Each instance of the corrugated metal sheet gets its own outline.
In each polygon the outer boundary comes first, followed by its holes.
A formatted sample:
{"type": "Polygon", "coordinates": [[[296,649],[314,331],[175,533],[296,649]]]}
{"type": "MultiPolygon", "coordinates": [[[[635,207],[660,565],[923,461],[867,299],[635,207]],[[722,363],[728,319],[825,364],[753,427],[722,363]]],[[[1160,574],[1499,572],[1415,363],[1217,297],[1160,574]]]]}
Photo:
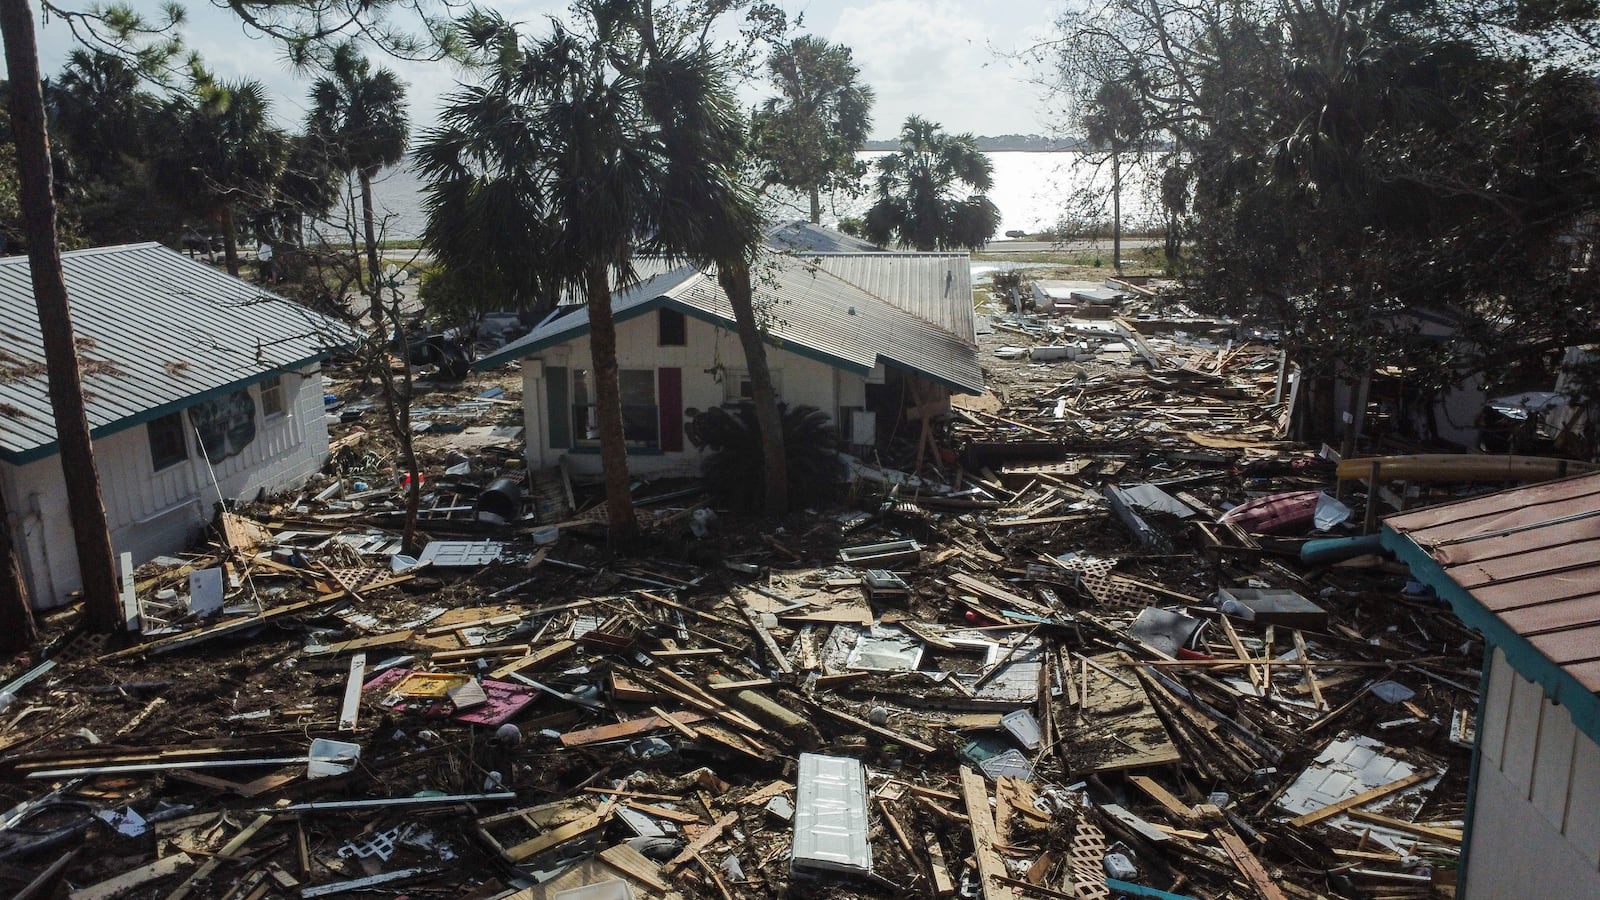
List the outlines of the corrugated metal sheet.
{"type": "Polygon", "coordinates": [[[1600,473],[1522,488],[1388,518],[1384,525],[1415,543],[1480,604],[1591,692],[1600,691],[1600,473]]]}
{"type": "Polygon", "coordinates": [[[843,280],[859,287],[899,308],[939,327],[970,343],[975,342],[975,327],[972,303],[971,265],[969,255],[964,253],[835,253],[810,255],[803,257],[843,280]]]}
{"type": "MultiPolygon", "coordinates": [[[[341,324],[155,243],[68,252],[62,255],[75,332],[82,357],[87,415],[91,428],[102,433],[198,395],[255,379],[325,354],[330,347],[348,345],[355,336],[341,324]]],[[[0,455],[15,461],[52,446],[56,437],[45,372],[42,339],[27,258],[0,258],[0,455]]]]}
{"type": "MultiPolygon", "coordinates": [[[[774,253],[771,268],[763,267],[755,279],[756,305],[766,318],[768,334],[787,348],[818,357],[865,375],[880,362],[928,377],[956,390],[979,395],[985,387],[975,345],[934,323],[906,311],[810,262],[810,257],[796,258],[774,253]]],[[[680,269],[613,296],[614,316],[621,320],[667,303],[732,327],[734,319],[730,304],[714,278],[692,269],[680,269]]],[[[481,368],[496,365],[585,334],[589,325],[586,311],[576,311],[547,323],[477,363],[481,368]]],[[[955,301],[970,311],[970,290],[955,301]]]]}
{"type": "Polygon", "coordinates": [[[793,221],[775,227],[768,232],[767,245],[780,252],[795,253],[833,253],[880,252],[881,248],[867,241],[803,221],[793,221]]]}

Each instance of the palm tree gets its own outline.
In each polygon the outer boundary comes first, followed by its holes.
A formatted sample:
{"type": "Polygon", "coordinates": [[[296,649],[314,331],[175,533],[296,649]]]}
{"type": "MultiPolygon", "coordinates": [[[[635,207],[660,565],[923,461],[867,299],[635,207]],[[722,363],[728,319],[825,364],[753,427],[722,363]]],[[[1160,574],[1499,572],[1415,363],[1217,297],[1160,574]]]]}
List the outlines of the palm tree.
{"type": "Polygon", "coordinates": [[[417,154],[419,168],[429,180],[425,242],[449,266],[480,257],[501,263],[514,257],[536,272],[520,279],[522,287],[543,297],[567,289],[586,298],[598,424],[611,541],[627,543],[638,531],[629,490],[612,302],[612,290],[635,280],[634,257],[646,254],[697,262],[742,260],[757,227],[753,201],[737,179],[735,152],[743,140],[742,122],[719,59],[673,30],[659,37],[650,13],[614,4],[583,5],[587,35],[555,22],[549,35],[522,46],[511,27],[493,14],[479,14],[462,22],[467,44],[499,61],[485,84],[454,95],[417,154]],[[463,232],[490,246],[464,248],[463,232]]]}
{"type": "Polygon", "coordinates": [[[262,83],[252,80],[227,83],[213,81],[205,72],[195,72],[192,93],[174,100],[169,108],[172,136],[156,166],[157,179],[176,203],[208,218],[223,236],[227,270],[234,276],[240,274],[234,208],[241,202],[255,207],[266,206],[289,147],[285,134],[270,125],[270,110],[262,83]]]}
{"type": "Polygon", "coordinates": [[[352,42],[346,42],[334,47],[328,61],[328,74],[316,80],[311,90],[307,134],[322,141],[330,157],[344,171],[355,174],[360,186],[363,232],[374,322],[381,328],[384,315],[380,287],[381,264],[379,259],[372,198],[372,181],[381,169],[403,160],[409,137],[405,85],[387,67],[374,70],[352,42]]]}
{"type": "Polygon", "coordinates": [[[1082,120],[1086,139],[1092,144],[1107,151],[1112,165],[1113,237],[1113,268],[1119,275],[1122,270],[1120,200],[1122,185],[1121,161],[1124,154],[1137,149],[1145,137],[1147,127],[1138,94],[1133,86],[1123,81],[1104,81],[1097,87],[1092,105],[1082,120]]]}
{"type": "Polygon", "coordinates": [[[811,223],[821,222],[821,190],[838,186],[859,191],[859,182],[867,169],[854,158],[867,140],[874,94],[870,87],[858,84],[859,69],[854,65],[850,48],[807,34],[774,51],[767,66],[780,96],[768,98],[753,117],[757,156],[763,161],[763,181],[809,194],[811,223]]]}
{"type": "Polygon", "coordinates": [[[113,179],[128,158],[139,159],[145,155],[146,133],[158,107],[156,97],[143,90],[143,76],[137,68],[120,57],[105,52],[74,49],[49,92],[53,115],[51,125],[62,133],[67,148],[88,177],[113,179]]]}
{"type": "Polygon", "coordinates": [[[978,148],[972,134],[948,135],[937,124],[914,115],[906,120],[900,136],[900,149],[877,160],[876,202],[865,215],[864,230],[868,239],[881,245],[893,243],[923,251],[957,248],[980,249],[999,227],[999,210],[982,192],[992,189],[992,163],[978,148]],[[957,189],[963,185],[974,193],[962,198],[957,189]]]}

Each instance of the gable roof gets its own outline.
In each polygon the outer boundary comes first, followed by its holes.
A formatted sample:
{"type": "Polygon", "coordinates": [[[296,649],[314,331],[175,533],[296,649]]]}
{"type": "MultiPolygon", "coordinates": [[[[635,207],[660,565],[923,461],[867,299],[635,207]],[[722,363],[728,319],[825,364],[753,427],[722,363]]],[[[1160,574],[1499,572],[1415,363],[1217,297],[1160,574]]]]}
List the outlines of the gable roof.
{"type": "MultiPolygon", "coordinates": [[[[768,342],[863,376],[871,372],[879,362],[926,377],[959,392],[981,394],[985,385],[975,346],[941,325],[910,312],[833,273],[824,262],[808,257],[770,254],[771,267],[755,276],[755,306],[766,313],[768,342]]],[[[714,276],[686,266],[617,292],[612,303],[615,320],[622,321],[661,308],[669,308],[729,329],[736,322],[730,305],[714,276]]],[[[546,321],[526,336],[477,361],[478,368],[489,368],[586,335],[589,327],[587,309],[575,307],[546,321]]],[[[948,302],[965,310],[968,332],[971,328],[970,279],[964,295],[953,291],[948,302]]],[[[959,322],[960,314],[953,311],[946,318],[959,322]]],[[[882,254],[888,260],[902,254],[882,254]]]]}
{"type": "Polygon", "coordinates": [[[1550,696],[1571,709],[1578,726],[1600,741],[1600,571],[1600,477],[1598,473],[1515,489],[1389,517],[1384,521],[1383,542],[1450,603],[1464,623],[1481,631],[1525,677],[1539,681],[1550,696]]]}
{"type": "MultiPolygon", "coordinates": [[[[346,325],[152,242],[62,253],[62,260],[82,369],[87,418],[95,438],[154,419],[213,396],[235,391],[276,373],[322,359],[337,347],[348,346],[356,336],[346,325]]],[[[48,456],[57,449],[54,416],[49,399],[42,338],[27,257],[0,257],[0,458],[17,464],[48,456]]]]}

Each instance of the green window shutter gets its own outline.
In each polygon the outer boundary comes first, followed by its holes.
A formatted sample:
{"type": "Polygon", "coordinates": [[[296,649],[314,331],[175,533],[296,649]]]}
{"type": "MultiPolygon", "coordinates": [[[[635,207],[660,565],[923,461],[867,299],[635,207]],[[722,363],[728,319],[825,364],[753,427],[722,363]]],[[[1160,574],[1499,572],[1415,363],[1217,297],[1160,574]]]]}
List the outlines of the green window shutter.
{"type": "Polygon", "coordinates": [[[545,367],[545,374],[549,445],[552,449],[567,449],[571,447],[571,429],[572,413],[570,408],[568,370],[564,367],[545,367]]]}

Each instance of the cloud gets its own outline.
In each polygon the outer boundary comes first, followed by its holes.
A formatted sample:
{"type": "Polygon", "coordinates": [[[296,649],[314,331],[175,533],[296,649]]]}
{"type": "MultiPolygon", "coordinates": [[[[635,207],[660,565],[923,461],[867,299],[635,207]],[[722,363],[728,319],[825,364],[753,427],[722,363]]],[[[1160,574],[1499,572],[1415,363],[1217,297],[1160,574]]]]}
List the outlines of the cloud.
{"type": "Polygon", "coordinates": [[[1009,36],[999,34],[993,19],[974,4],[940,0],[880,0],[842,10],[827,39],[851,47],[863,80],[876,91],[873,135],[891,137],[909,115],[917,114],[941,123],[949,131],[968,131],[985,134],[1037,132],[1042,127],[1035,112],[1035,89],[1025,81],[1025,73],[991,49],[1005,43],[1009,36]]]}

